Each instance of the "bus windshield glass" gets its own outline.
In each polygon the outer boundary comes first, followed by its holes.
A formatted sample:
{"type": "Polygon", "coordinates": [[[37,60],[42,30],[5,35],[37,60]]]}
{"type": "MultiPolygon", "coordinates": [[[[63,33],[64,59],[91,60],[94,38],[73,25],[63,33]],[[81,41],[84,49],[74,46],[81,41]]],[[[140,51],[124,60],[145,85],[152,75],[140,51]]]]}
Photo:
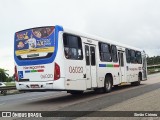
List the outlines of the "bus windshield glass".
{"type": "Polygon", "coordinates": [[[25,60],[40,59],[47,58],[51,57],[54,52],[55,48],[54,31],[54,27],[52,26],[50,27],[41,27],[37,28],[29,29],[22,31],[16,33],[15,36],[15,53],[16,57],[20,60],[25,60]]]}

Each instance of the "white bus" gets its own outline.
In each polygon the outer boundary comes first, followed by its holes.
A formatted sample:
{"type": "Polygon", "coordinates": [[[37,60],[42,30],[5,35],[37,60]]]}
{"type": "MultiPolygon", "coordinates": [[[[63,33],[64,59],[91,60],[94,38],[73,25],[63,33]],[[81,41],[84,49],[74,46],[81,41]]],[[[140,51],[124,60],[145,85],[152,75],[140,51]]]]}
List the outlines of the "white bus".
{"type": "Polygon", "coordinates": [[[126,45],[106,39],[69,30],[60,26],[56,25],[57,26],[50,26],[34,28],[28,29],[21,31],[15,33],[14,50],[15,68],[15,72],[16,86],[18,90],[25,91],[66,91],[72,94],[82,93],[86,90],[101,90],[104,92],[110,92],[113,86],[121,85],[125,83],[130,83],[133,85],[139,85],[142,80],[147,80],[147,68],[146,55],[143,50],[126,45]]]}

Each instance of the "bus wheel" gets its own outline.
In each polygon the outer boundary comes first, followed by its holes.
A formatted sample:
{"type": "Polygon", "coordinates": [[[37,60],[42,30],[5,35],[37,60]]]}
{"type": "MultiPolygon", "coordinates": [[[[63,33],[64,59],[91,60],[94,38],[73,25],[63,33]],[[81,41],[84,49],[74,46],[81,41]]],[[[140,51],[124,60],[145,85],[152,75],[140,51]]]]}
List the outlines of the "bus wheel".
{"type": "Polygon", "coordinates": [[[70,91],[69,93],[73,95],[80,95],[84,93],[84,91],[70,91]]]}
{"type": "Polygon", "coordinates": [[[105,93],[109,93],[112,89],[112,84],[113,86],[112,82],[112,78],[110,76],[106,76],[104,83],[103,92],[105,93]]]}
{"type": "Polygon", "coordinates": [[[130,83],[132,84],[130,85],[136,86],[140,85],[142,77],[140,73],[138,76],[138,81],[130,83]]]}

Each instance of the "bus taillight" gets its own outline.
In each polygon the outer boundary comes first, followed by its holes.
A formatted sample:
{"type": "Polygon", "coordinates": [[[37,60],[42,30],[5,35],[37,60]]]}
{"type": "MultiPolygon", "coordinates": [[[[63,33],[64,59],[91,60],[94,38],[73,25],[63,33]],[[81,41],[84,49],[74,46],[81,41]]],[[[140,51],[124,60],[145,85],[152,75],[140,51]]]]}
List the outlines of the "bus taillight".
{"type": "Polygon", "coordinates": [[[54,75],[54,80],[58,80],[60,77],[60,66],[56,63],[55,62],[54,75]]]}
{"type": "Polygon", "coordinates": [[[18,77],[17,68],[15,65],[15,69],[14,73],[15,71],[14,76],[15,80],[18,81],[18,77]]]}

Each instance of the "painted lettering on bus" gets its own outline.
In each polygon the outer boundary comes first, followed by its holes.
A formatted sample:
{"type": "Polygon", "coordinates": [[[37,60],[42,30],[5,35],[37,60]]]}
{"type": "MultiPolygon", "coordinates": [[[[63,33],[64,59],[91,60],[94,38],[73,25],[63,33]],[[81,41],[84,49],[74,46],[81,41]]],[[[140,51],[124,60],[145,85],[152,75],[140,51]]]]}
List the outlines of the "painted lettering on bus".
{"type": "Polygon", "coordinates": [[[129,70],[134,71],[139,70],[136,68],[129,68],[129,70]]]}
{"type": "Polygon", "coordinates": [[[83,67],[75,66],[69,66],[69,73],[83,73],[83,67]]]}
{"type": "Polygon", "coordinates": [[[143,68],[139,67],[137,68],[140,70],[143,68]]]}
{"type": "Polygon", "coordinates": [[[53,78],[53,74],[41,74],[40,78],[41,76],[41,79],[53,78]]]}
{"type": "Polygon", "coordinates": [[[26,70],[31,69],[36,69],[45,68],[45,66],[26,66],[22,68],[26,70]]]}

